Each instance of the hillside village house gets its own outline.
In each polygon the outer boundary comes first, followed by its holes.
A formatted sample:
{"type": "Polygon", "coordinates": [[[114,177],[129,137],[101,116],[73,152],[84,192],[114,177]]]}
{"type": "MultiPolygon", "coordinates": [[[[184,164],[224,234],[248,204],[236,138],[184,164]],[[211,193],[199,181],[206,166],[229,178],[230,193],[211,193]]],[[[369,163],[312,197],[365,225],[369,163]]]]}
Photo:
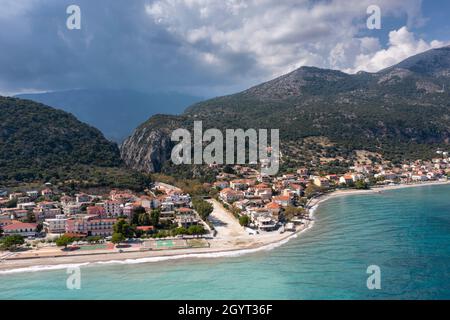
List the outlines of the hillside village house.
{"type": "Polygon", "coordinates": [[[291,205],[292,204],[291,200],[292,201],[290,196],[276,196],[271,200],[276,203],[283,207],[286,207],[291,205]]]}
{"type": "Polygon", "coordinates": [[[130,204],[126,204],[122,209],[122,215],[130,219],[132,218],[135,207],[134,205],[130,204]]]}
{"type": "Polygon", "coordinates": [[[255,196],[259,197],[264,200],[270,200],[272,196],[273,192],[272,193],[272,188],[270,187],[266,184],[260,184],[256,186],[255,185],[254,191],[255,189],[255,196]]]}
{"type": "Polygon", "coordinates": [[[244,199],[244,193],[241,191],[236,191],[232,189],[228,188],[226,188],[219,193],[219,198],[223,201],[229,203],[243,199],[244,199]]]}
{"type": "Polygon", "coordinates": [[[342,184],[352,184],[354,182],[353,177],[354,176],[349,175],[345,175],[341,177],[340,176],[339,182],[342,184]]]}
{"type": "Polygon", "coordinates": [[[63,205],[63,210],[64,214],[69,216],[71,215],[75,215],[81,213],[81,206],[80,204],[70,203],[69,204],[63,205]]]}
{"type": "Polygon", "coordinates": [[[289,189],[292,190],[295,195],[299,196],[299,197],[303,195],[304,188],[303,186],[299,184],[293,183],[288,186],[289,189]]]}
{"type": "Polygon", "coordinates": [[[55,218],[56,216],[61,214],[61,208],[58,207],[58,203],[54,202],[42,202],[37,204],[37,207],[33,209],[33,213],[37,222],[42,222],[46,219],[55,218]]]}
{"type": "Polygon", "coordinates": [[[330,183],[334,184],[338,184],[339,182],[339,176],[335,174],[329,174],[331,175],[327,175],[326,178],[328,179],[330,183]]]}
{"type": "Polygon", "coordinates": [[[34,190],[32,191],[27,191],[26,193],[29,198],[33,200],[37,199],[39,195],[39,192],[34,190]]]}
{"type": "Polygon", "coordinates": [[[24,203],[19,203],[17,204],[17,208],[23,210],[31,210],[35,208],[36,207],[36,203],[32,202],[28,202],[24,203]]]}
{"type": "Polygon", "coordinates": [[[277,220],[279,220],[281,212],[282,212],[282,206],[275,202],[269,202],[265,207],[272,216],[277,220]]]}
{"type": "Polygon", "coordinates": [[[10,193],[9,198],[9,200],[18,199],[18,198],[23,197],[23,193],[17,192],[13,193],[10,193]]]}
{"type": "Polygon", "coordinates": [[[120,202],[119,201],[111,200],[107,200],[105,201],[96,205],[104,207],[105,212],[106,216],[111,217],[120,217],[122,214],[122,207],[120,202]]]}
{"type": "Polygon", "coordinates": [[[102,206],[97,205],[95,206],[91,206],[86,209],[88,215],[93,216],[105,217],[106,215],[106,211],[104,207],[102,206]]]}
{"type": "Polygon", "coordinates": [[[230,185],[228,181],[217,181],[215,182],[214,182],[213,186],[218,189],[221,190],[227,188],[229,188],[230,185]]]}
{"type": "Polygon", "coordinates": [[[91,201],[91,197],[89,195],[82,193],[76,195],[76,202],[79,203],[89,203],[91,201]]]}
{"type": "Polygon", "coordinates": [[[314,180],[314,184],[319,187],[324,188],[328,188],[330,187],[330,183],[328,179],[323,177],[316,177],[314,180]]]}
{"type": "Polygon", "coordinates": [[[53,194],[53,191],[51,189],[47,188],[46,188],[41,191],[41,195],[46,199],[48,200],[53,194]]]}
{"type": "Polygon", "coordinates": [[[244,190],[248,188],[252,182],[251,180],[244,179],[240,179],[238,180],[232,180],[230,183],[230,188],[232,188],[234,190],[244,190]]]}
{"type": "Polygon", "coordinates": [[[195,225],[199,224],[201,220],[199,218],[193,209],[185,207],[181,208],[176,209],[175,218],[175,220],[179,227],[182,227],[187,228],[193,225],[195,225]]]}
{"type": "Polygon", "coordinates": [[[28,212],[29,211],[16,208],[3,208],[5,209],[0,209],[1,215],[7,219],[15,219],[24,222],[28,217],[28,212]]]}

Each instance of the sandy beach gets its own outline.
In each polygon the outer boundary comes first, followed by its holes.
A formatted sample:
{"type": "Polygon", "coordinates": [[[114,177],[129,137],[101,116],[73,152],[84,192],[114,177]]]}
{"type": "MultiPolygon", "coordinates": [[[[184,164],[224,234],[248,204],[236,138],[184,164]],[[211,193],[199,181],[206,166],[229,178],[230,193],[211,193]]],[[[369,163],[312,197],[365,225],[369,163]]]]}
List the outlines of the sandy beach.
{"type": "Polygon", "coordinates": [[[298,233],[305,230],[309,227],[309,223],[300,227],[294,232],[268,232],[255,235],[250,235],[238,222],[219,202],[212,200],[214,210],[210,218],[217,232],[216,238],[206,239],[209,247],[201,248],[171,249],[161,250],[148,250],[144,251],[134,248],[123,249],[119,253],[119,249],[90,251],[85,253],[64,251],[56,247],[42,248],[38,250],[31,250],[26,252],[8,253],[0,253],[0,273],[33,271],[64,268],[70,265],[76,265],[98,263],[115,263],[146,262],[172,259],[209,257],[207,256],[236,255],[269,249],[275,246],[280,245],[298,233]]]}
{"type": "Polygon", "coordinates": [[[240,255],[265,250],[269,250],[281,245],[312,227],[314,219],[314,212],[320,204],[332,198],[360,194],[373,194],[389,190],[435,185],[450,184],[450,180],[445,182],[431,182],[406,185],[401,185],[377,187],[369,190],[340,190],[325,194],[310,200],[308,205],[311,221],[300,227],[294,232],[270,232],[251,235],[240,225],[232,214],[223,208],[221,204],[213,200],[214,210],[210,218],[217,232],[216,238],[207,239],[208,246],[201,248],[172,249],[160,250],[145,250],[133,248],[124,249],[119,253],[119,249],[90,251],[85,253],[75,252],[67,252],[55,247],[50,247],[15,253],[0,253],[0,275],[9,273],[57,269],[61,269],[76,265],[116,263],[126,263],[131,264],[174,259],[215,257],[240,255]]]}

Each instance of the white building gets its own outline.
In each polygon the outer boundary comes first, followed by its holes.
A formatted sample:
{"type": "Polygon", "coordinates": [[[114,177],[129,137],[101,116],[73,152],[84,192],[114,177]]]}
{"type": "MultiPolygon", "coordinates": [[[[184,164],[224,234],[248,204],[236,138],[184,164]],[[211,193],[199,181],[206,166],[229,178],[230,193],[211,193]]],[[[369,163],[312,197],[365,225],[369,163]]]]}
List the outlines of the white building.
{"type": "Polygon", "coordinates": [[[75,215],[80,213],[81,212],[79,204],[68,204],[64,206],[63,209],[64,214],[69,216],[71,215],[75,215]]]}
{"type": "Polygon", "coordinates": [[[99,205],[101,205],[105,208],[105,212],[107,216],[112,217],[118,217],[122,215],[122,207],[120,202],[119,201],[109,200],[104,202],[103,203],[99,205]]]}
{"type": "Polygon", "coordinates": [[[68,219],[63,216],[59,215],[61,216],[58,216],[54,219],[46,219],[43,224],[44,225],[44,229],[46,233],[58,234],[65,233],[68,219]]]}

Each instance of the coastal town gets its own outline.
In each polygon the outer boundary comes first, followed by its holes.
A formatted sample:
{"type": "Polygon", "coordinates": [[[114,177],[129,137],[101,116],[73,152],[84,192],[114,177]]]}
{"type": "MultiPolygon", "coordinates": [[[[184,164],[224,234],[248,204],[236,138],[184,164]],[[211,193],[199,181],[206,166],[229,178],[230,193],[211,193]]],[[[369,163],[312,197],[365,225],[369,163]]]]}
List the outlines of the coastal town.
{"type": "Polygon", "coordinates": [[[438,151],[438,156],[430,161],[416,161],[399,165],[385,164],[355,163],[346,174],[317,174],[311,168],[303,167],[278,176],[263,175],[256,168],[240,165],[221,167],[214,183],[205,184],[210,193],[202,196],[189,195],[180,188],[166,183],[156,182],[143,192],[139,193],[128,190],[111,190],[107,193],[99,194],[75,193],[67,195],[49,182],[37,190],[10,191],[5,189],[0,190],[0,240],[1,246],[0,261],[4,262],[9,260],[113,253],[172,252],[177,249],[186,252],[205,252],[249,248],[266,245],[307,229],[313,218],[310,211],[314,199],[337,190],[363,190],[380,187],[438,182],[445,183],[450,172],[450,158],[447,152],[438,151]]]}

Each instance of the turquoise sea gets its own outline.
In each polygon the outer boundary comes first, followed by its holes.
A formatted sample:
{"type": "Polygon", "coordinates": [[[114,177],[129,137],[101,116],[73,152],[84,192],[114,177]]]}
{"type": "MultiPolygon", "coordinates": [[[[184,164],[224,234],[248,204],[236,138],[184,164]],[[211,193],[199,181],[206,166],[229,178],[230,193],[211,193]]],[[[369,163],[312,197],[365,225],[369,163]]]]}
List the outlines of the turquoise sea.
{"type": "Polygon", "coordinates": [[[66,288],[67,270],[43,271],[0,275],[0,299],[450,299],[450,185],[401,189],[388,191],[379,194],[346,196],[332,199],[322,204],[315,213],[316,222],[313,228],[285,244],[272,250],[231,257],[199,258],[137,264],[103,265],[81,266],[81,290],[70,290],[66,288]],[[370,291],[366,285],[368,275],[366,271],[369,265],[378,265],[381,270],[381,289],[370,291]]]}

